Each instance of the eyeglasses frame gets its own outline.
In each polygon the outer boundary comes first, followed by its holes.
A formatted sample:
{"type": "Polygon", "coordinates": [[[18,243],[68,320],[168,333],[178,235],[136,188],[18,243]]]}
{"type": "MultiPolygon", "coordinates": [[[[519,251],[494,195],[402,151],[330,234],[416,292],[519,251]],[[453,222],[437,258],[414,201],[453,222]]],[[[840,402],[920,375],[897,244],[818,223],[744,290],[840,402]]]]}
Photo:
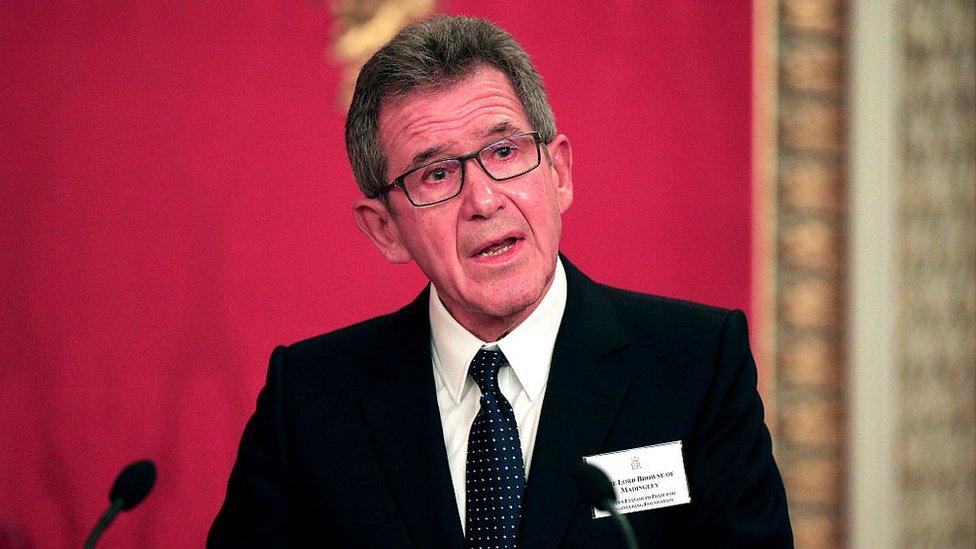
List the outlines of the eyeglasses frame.
{"type": "MultiPolygon", "coordinates": [[[[460,195],[464,188],[466,172],[466,165],[468,160],[475,159],[477,163],[484,173],[494,181],[507,181],[524,175],[538,168],[541,164],[541,149],[544,144],[538,131],[529,131],[515,134],[493,141],[470,153],[455,157],[441,158],[413,168],[400,175],[370,198],[378,198],[399,187],[413,207],[426,207],[436,205],[450,200],[460,195]],[[450,196],[431,203],[417,204],[410,195],[405,186],[405,178],[416,171],[447,161],[458,161],[461,172],[461,182],[457,191],[450,196]],[[497,178],[490,173],[481,160],[480,154],[487,149],[503,141],[516,139],[528,135],[533,135],[536,146],[537,158],[533,166],[518,174],[502,178],[497,178]]],[[[545,156],[549,156],[547,147],[545,156]]]]}

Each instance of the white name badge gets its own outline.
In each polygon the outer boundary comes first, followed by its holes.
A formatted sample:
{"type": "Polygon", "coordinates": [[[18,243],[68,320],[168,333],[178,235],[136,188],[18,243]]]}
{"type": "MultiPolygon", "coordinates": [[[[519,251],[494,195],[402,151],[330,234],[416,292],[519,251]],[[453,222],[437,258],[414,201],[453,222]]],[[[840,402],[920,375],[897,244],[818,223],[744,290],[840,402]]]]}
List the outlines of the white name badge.
{"type": "MultiPolygon", "coordinates": [[[[584,457],[584,461],[598,468],[608,476],[616,493],[618,511],[623,514],[689,503],[691,500],[682,455],[682,441],[675,441],[655,445],[584,457]]],[[[601,511],[594,508],[592,512],[595,519],[610,516],[609,512],[601,511]]]]}

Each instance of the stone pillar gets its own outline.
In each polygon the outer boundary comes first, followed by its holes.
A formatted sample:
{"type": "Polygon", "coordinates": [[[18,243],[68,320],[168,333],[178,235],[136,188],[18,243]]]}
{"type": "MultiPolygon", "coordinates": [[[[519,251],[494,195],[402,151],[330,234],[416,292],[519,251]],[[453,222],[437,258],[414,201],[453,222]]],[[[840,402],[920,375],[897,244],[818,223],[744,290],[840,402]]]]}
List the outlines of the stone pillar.
{"type": "Polygon", "coordinates": [[[976,83],[974,45],[976,14],[973,0],[905,0],[900,2],[905,79],[901,121],[902,175],[898,182],[897,235],[898,292],[896,334],[901,407],[897,430],[898,489],[901,494],[899,544],[905,547],[976,548],[976,339],[976,129],[976,83]]]}
{"type": "MultiPolygon", "coordinates": [[[[973,0],[894,0],[887,2],[828,0],[780,0],[757,22],[757,41],[766,41],[769,74],[763,75],[764,49],[757,49],[758,83],[775,91],[758,92],[759,134],[764,132],[763,120],[769,120],[768,139],[757,141],[759,185],[770,192],[757,192],[760,227],[758,249],[766,251],[760,292],[767,294],[759,350],[769,372],[767,390],[775,449],[786,482],[797,547],[842,547],[854,541],[867,548],[880,531],[893,547],[976,547],[976,157],[976,42],[976,11],[973,0]],[[896,26],[881,69],[898,73],[898,86],[859,89],[857,110],[892,104],[890,132],[871,132],[871,139],[883,139],[891,158],[859,158],[858,163],[890,162],[892,177],[850,181],[848,121],[872,118],[850,108],[846,75],[851,53],[862,46],[848,43],[848,13],[857,13],[862,26],[884,18],[896,26]],[[892,290],[886,294],[849,280],[863,258],[847,253],[851,225],[866,226],[848,210],[848,187],[855,184],[886,200],[875,207],[893,211],[869,222],[873,233],[857,245],[890,248],[892,261],[873,264],[872,275],[892,290]],[[873,493],[870,480],[859,485],[859,508],[885,507],[882,524],[861,524],[848,513],[848,482],[850,447],[864,444],[851,438],[850,419],[861,433],[885,431],[873,452],[883,460],[859,461],[862,473],[877,473],[884,485],[873,493]],[[846,402],[851,376],[861,379],[888,379],[890,387],[850,393],[854,400],[846,402]],[[883,363],[859,360],[855,373],[849,350],[884,347],[883,363]],[[864,400],[864,395],[894,394],[882,404],[864,400]],[[883,322],[891,328],[863,330],[864,325],[883,322]],[[869,410],[872,414],[844,417],[851,410],[869,410]],[[859,304],[850,318],[845,315],[850,302],[859,304]],[[884,342],[864,340],[884,331],[884,342]],[[862,376],[883,369],[891,376],[862,376]],[[888,312],[883,320],[871,316],[875,310],[888,312]]],[[[873,214],[870,203],[857,214],[873,214]]]]}
{"type": "Polygon", "coordinates": [[[766,165],[757,165],[758,183],[772,192],[758,193],[759,247],[767,263],[756,270],[767,273],[757,291],[769,305],[756,307],[766,315],[758,321],[764,328],[758,345],[767,373],[768,422],[773,434],[776,457],[784,476],[797,548],[827,548],[845,545],[844,451],[845,434],[843,369],[845,321],[844,317],[845,169],[845,3],[840,0],[782,0],[757,19],[757,42],[766,44],[757,48],[757,82],[775,91],[759,92],[757,131],[762,132],[764,123],[769,123],[769,140],[757,143],[757,157],[766,159],[766,165]]]}

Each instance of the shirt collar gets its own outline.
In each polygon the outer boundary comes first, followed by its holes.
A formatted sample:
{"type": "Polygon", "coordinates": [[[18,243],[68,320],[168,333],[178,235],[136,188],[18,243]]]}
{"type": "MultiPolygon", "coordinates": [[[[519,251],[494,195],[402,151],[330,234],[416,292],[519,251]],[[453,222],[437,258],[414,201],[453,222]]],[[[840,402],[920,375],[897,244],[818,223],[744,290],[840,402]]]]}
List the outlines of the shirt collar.
{"type": "Polygon", "coordinates": [[[432,334],[431,343],[434,366],[454,401],[459,404],[469,386],[467,370],[477,351],[486,346],[497,346],[503,352],[515,375],[529,399],[533,401],[539,397],[546,385],[556,338],[566,304],[567,290],[566,276],[561,260],[557,258],[553,281],[539,306],[520,324],[497,342],[484,342],[472,334],[455,320],[440,301],[436,288],[431,284],[429,303],[429,314],[432,334]]]}

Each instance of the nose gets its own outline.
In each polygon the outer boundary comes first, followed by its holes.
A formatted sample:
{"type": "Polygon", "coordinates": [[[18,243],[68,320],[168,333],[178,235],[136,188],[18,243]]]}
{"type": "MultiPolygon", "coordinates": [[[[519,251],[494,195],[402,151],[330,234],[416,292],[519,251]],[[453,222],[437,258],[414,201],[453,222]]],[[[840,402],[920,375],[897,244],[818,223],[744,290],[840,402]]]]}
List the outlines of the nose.
{"type": "Polygon", "coordinates": [[[497,192],[499,183],[487,175],[477,162],[472,160],[465,174],[464,188],[462,194],[464,213],[468,219],[489,218],[498,210],[504,207],[505,197],[497,192]]]}

